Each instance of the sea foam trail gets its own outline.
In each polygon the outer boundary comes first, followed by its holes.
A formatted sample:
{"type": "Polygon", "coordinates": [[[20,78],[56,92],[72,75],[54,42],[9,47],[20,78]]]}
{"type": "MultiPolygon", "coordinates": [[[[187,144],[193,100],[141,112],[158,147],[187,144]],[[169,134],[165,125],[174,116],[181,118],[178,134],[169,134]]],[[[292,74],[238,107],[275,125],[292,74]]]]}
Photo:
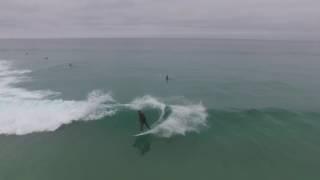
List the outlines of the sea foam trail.
{"type": "Polygon", "coordinates": [[[23,88],[15,87],[15,84],[31,79],[27,75],[32,71],[28,70],[13,70],[9,61],[0,61],[0,134],[12,134],[21,135],[34,132],[49,131],[53,131],[59,128],[61,125],[71,123],[72,121],[83,120],[91,120],[98,119],[104,116],[114,114],[116,111],[105,103],[111,103],[115,100],[108,94],[105,94],[99,91],[94,91],[89,94],[86,100],[80,101],[57,99],[51,99],[52,95],[56,95],[60,93],[47,90],[31,91],[23,88]]]}
{"type": "Polygon", "coordinates": [[[63,100],[56,97],[61,93],[48,90],[41,90],[33,91],[14,86],[18,83],[32,79],[27,75],[32,71],[28,70],[19,70],[13,69],[10,61],[0,61],[0,134],[9,134],[22,135],[35,132],[52,131],[58,129],[61,125],[68,124],[74,121],[81,121],[96,120],[106,116],[111,116],[123,109],[135,110],[150,109],[157,109],[160,113],[159,119],[152,125],[152,129],[142,134],[152,134],[163,137],[170,137],[174,135],[184,135],[188,132],[199,132],[201,128],[206,126],[207,113],[205,107],[201,104],[195,104],[173,105],[167,104],[159,99],[148,95],[138,98],[127,104],[121,104],[116,102],[111,95],[96,90],[91,92],[85,100],[63,100]]]}

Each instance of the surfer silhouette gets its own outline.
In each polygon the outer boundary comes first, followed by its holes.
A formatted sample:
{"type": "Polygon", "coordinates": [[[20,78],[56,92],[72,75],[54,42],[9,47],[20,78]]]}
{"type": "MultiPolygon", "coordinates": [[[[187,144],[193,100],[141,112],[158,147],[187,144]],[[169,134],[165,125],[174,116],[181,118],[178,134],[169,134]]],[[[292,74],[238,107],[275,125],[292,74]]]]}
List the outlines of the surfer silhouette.
{"type": "Polygon", "coordinates": [[[169,79],[168,75],[166,75],[166,81],[168,84],[169,79]]]}
{"type": "Polygon", "coordinates": [[[147,122],[146,119],[146,118],[143,112],[139,110],[138,111],[139,119],[140,127],[140,131],[143,131],[143,127],[146,126],[149,130],[150,128],[150,127],[147,122]]]}

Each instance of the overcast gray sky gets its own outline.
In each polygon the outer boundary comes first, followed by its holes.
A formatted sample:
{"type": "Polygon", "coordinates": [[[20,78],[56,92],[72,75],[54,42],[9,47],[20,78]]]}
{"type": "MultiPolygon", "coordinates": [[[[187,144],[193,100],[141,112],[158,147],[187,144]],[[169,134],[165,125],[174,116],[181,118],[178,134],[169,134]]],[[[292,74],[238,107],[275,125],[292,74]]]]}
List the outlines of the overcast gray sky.
{"type": "Polygon", "coordinates": [[[320,39],[320,0],[0,0],[0,38],[20,38],[18,37],[30,38],[37,37],[41,38],[70,37],[202,37],[225,38],[247,38],[270,39],[320,39]]]}

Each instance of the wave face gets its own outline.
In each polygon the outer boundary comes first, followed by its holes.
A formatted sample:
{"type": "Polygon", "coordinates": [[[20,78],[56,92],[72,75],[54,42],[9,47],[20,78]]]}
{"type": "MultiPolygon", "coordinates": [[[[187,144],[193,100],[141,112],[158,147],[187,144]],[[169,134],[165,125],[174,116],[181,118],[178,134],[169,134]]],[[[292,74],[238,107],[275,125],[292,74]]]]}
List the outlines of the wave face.
{"type": "Polygon", "coordinates": [[[80,121],[97,120],[107,116],[111,116],[124,109],[131,110],[156,109],[160,111],[159,119],[152,125],[152,129],[143,134],[152,134],[163,137],[170,137],[174,135],[184,135],[188,132],[199,132],[201,128],[206,126],[207,113],[205,107],[201,104],[173,104],[175,105],[166,104],[157,98],[148,95],[135,99],[129,103],[125,104],[118,103],[110,94],[97,90],[90,92],[85,100],[65,100],[58,97],[60,93],[49,90],[39,90],[33,91],[14,86],[18,83],[31,80],[29,76],[30,70],[21,70],[13,69],[12,64],[8,61],[1,60],[0,66],[0,134],[7,134],[22,135],[35,132],[54,131],[58,129],[61,125],[68,124],[74,121],[80,121]]]}

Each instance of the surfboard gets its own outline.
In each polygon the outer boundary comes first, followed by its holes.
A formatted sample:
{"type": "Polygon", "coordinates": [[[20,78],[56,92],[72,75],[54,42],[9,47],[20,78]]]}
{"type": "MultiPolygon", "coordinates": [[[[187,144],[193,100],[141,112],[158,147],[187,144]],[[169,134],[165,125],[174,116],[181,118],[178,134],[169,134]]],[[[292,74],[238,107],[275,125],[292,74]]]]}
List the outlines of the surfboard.
{"type": "Polygon", "coordinates": [[[150,134],[152,129],[149,129],[147,130],[137,134],[134,135],[132,135],[136,137],[145,135],[150,134]]]}

